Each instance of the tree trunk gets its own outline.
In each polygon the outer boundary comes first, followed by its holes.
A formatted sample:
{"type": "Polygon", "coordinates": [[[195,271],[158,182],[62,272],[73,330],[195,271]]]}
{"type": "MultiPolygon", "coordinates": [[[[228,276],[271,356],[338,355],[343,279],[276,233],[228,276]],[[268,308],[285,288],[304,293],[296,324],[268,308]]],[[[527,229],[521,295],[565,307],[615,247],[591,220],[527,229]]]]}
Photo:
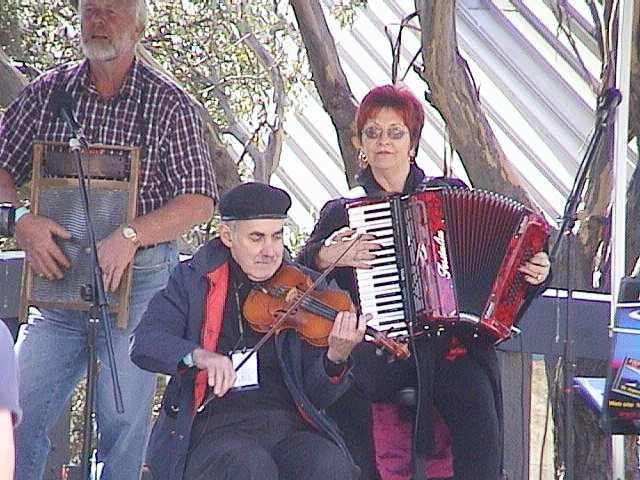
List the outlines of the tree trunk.
{"type": "Polygon", "coordinates": [[[352,188],[355,184],[354,179],[358,169],[358,152],[354,142],[356,138],[355,118],[358,104],[353,95],[341,66],[333,38],[329,30],[319,0],[291,0],[290,3],[294,11],[298,25],[307,53],[314,83],[322,101],[324,108],[328,113],[335,127],[348,183],[352,188]]]}
{"type": "Polygon", "coordinates": [[[28,82],[20,73],[16,68],[12,66],[10,60],[0,48],[0,108],[5,108],[10,104],[12,100],[16,98],[20,92],[28,82]]]}
{"type": "Polygon", "coordinates": [[[423,63],[425,67],[420,74],[429,86],[431,103],[438,111],[445,121],[452,146],[460,156],[472,183],[476,187],[498,192],[531,205],[530,198],[523,188],[518,174],[508,162],[488,123],[467,63],[460,55],[457,46],[455,19],[456,2],[452,0],[416,0],[415,5],[419,15],[422,34],[423,63]]]}

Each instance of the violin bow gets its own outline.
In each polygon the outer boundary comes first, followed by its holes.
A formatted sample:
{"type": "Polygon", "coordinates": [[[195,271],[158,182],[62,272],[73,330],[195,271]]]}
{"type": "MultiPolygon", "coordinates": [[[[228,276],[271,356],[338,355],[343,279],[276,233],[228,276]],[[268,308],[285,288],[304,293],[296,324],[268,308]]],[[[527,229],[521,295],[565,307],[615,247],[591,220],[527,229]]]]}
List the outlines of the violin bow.
{"type": "MultiPolygon", "coordinates": [[[[243,365],[276,333],[277,329],[291,314],[312,292],[316,290],[318,286],[335,268],[338,262],[355,246],[361,242],[363,234],[358,234],[354,242],[343,251],[312,284],[309,288],[302,293],[280,317],[279,319],[275,321],[268,331],[264,335],[248,353],[238,364],[234,369],[237,373],[243,365]]],[[[201,412],[213,399],[217,398],[209,387],[209,392],[200,407],[196,411],[201,412]]]]}

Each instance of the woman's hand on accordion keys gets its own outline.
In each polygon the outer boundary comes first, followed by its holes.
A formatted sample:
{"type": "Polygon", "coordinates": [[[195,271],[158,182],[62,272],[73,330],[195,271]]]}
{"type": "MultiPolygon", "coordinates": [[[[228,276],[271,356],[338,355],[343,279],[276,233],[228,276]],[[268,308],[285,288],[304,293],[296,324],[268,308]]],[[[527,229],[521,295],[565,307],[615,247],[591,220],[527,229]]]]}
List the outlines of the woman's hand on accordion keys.
{"type": "Polygon", "coordinates": [[[368,269],[372,267],[368,262],[376,258],[374,252],[382,247],[374,241],[377,237],[367,234],[358,236],[356,230],[345,228],[335,231],[325,242],[318,252],[316,259],[316,267],[321,271],[325,270],[339,258],[335,266],[338,267],[348,267],[368,269]]]}
{"type": "Polygon", "coordinates": [[[525,274],[525,280],[530,284],[536,286],[545,282],[549,275],[550,269],[550,260],[547,253],[543,251],[537,253],[532,257],[523,265],[519,269],[519,271],[525,274]]]}

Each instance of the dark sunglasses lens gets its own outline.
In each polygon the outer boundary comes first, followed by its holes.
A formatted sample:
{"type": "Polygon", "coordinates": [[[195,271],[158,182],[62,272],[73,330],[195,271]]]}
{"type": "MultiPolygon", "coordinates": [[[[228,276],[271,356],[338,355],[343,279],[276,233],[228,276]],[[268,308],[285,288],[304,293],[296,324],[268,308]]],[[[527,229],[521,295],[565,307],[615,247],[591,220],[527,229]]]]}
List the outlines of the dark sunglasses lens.
{"type": "MultiPolygon", "coordinates": [[[[363,132],[366,137],[370,139],[378,139],[382,134],[384,130],[380,128],[371,126],[364,129],[363,132]]],[[[403,138],[407,132],[401,128],[391,128],[386,131],[387,138],[394,140],[398,140],[403,138]]]]}
{"type": "Polygon", "coordinates": [[[364,134],[367,138],[371,139],[375,139],[379,138],[382,132],[382,129],[374,127],[368,127],[364,129],[364,134]]]}
{"type": "Polygon", "coordinates": [[[387,135],[390,139],[397,140],[402,139],[406,133],[405,130],[398,128],[393,128],[388,130],[387,131],[387,135]]]}

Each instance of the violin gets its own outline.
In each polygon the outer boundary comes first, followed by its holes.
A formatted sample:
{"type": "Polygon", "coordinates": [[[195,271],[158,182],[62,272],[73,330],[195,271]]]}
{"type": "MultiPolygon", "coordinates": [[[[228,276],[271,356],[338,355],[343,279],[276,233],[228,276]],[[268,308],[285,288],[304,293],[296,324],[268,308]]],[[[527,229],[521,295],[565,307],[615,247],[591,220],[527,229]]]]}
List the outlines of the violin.
{"type": "MultiPolygon", "coordinates": [[[[314,283],[313,279],[296,267],[283,264],[276,274],[267,282],[250,291],[242,307],[242,314],[254,331],[261,333],[277,333],[286,329],[294,329],[302,339],[314,346],[323,347],[328,346],[328,339],[337,313],[341,311],[355,311],[354,306],[348,294],[342,291],[333,289],[311,290],[314,283]],[[297,302],[300,303],[283,318],[284,314],[297,302]]],[[[406,344],[388,338],[385,334],[367,325],[366,333],[372,337],[374,344],[399,359],[407,359],[410,355],[406,344]]]]}

